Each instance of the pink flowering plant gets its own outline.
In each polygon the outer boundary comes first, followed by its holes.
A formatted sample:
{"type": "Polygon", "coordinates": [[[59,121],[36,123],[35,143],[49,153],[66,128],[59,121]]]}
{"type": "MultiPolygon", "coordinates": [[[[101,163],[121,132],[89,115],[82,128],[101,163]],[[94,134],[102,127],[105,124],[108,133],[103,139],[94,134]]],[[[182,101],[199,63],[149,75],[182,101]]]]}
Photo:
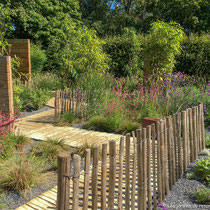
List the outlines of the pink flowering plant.
{"type": "Polygon", "coordinates": [[[17,114],[16,115],[17,111],[16,109],[12,117],[10,114],[11,113],[5,114],[3,114],[1,110],[0,113],[0,158],[2,158],[4,159],[9,157],[16,149],[16,145],[17,139],[20,137],[15,138],[13,132],[15,128],[14,127],[14,123],[20,115],[21,114],[17,114]]]}

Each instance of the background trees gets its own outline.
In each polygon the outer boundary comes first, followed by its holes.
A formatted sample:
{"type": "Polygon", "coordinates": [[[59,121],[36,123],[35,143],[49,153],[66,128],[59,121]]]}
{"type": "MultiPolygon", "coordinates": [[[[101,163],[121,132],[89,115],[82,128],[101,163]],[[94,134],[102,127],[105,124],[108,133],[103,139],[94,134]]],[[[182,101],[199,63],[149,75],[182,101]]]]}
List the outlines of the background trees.
{"type": "MultiPolygon", "coordinates": [[[[21,0],[2,0],[2,5],[0,11],[0,37],[2,51],[4,48],[2,43],[6,44],[5,38],[30,38],[34,43],[39,45],[39,47],[33,47],[38,51],[43,50],[46,52],[47,60],[44,65],[44,70],[54,70],[65,78],[75,78],[79,77],[81,73],[91,70],[102,71],[109,69],[116,75],[123,76],[141,72],[143,68],[143,55],[146,56],[146,51],[154,57],[153,51],[149,52],[147,48],[151,43],[152,36],[146,35],[148,32],[151,33],[152,27],[157,20],[167,23],[174,21],[182,27],[185,34],[189,36],[194,33],[201,34],[208,33],[210,20],[209,12],[210,4],[209,0],[102,0],[33,0],[29,1],[21,0]],[[142,38],[146,36],[146,39],[142,38]]],[[[168,38],[167,43],[171,42],[169,34],[165,33],[161,33],[159,39],[154,39],[153,45],[157,44],[159,49],[165,50],[163,40],[168,38]]],[[[183,60],[187,58],[182,50],[181,56],[175,56],[179,63],[176,67],[179,71],[185,71],[185,67],[189,69],[189,58],[187,62],[188,66],[180,64],[183,60]]],[[[200,45],[190,39],[186,39],[182,44],[184,50],[188,46],[198,49],[200,45]],[[190,44],[186,44],[189,40],[190,44]]],[[[208,51],[205,47],[204,55],[208,55],[208,51]]],[[[177,48],[173,46],[171,50],[175,52],[177,48]]],[[[206,68],[206,63],[204,68],[201,63],[199,69],[206,68]]],[[[179,31],[176,39],[180,41],[179,36],[179,31]]],[[[205,46],[208,46],[208,41],[205,41],[205,46]]],[[[160,23],[157,27],[161,26],[160,23]]]]}

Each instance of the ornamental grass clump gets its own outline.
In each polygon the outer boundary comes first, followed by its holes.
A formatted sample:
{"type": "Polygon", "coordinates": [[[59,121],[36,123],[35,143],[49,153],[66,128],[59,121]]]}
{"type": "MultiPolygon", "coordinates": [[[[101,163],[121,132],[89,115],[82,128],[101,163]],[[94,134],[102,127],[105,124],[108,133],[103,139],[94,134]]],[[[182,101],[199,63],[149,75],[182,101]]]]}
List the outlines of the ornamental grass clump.
{"type": "Polygon", "coordinates": [[[39,158],[38,158],[33,155],[26,155],[21,152],[17,155],[16,156],[14,155],[7,160],[4,160],[0,161],[0,184],[1,188],[11,190],[16,190],[20,192],[23,191],[29,190],[35,186],[40,184],[41,183],[46,182],[46,178],[44,174],[42,173],[45,169],[45,162],[39,158]]]}
{"type": "Polygon", "coordinates": [[[69,146],[67,146],[64,142],[64,140],[60,139],[55,139],[49,138],[45,141],[43,141],[39,143],[37,147],[36,147],[31,151],[37,156],[41,156],[42,158],[47,160],[53,163],[56,161],[57,157],[57,155],[63,152],[65,152],[69,150],[69,146]]]}

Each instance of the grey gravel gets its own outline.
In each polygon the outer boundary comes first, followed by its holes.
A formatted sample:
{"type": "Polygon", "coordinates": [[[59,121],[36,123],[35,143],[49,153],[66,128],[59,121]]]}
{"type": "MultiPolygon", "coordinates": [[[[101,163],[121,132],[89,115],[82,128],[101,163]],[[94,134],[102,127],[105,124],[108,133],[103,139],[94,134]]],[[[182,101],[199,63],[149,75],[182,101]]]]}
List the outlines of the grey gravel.
{"type": "MultiPolygon", "coordinates": [[[[31,193],[29,192],[25,195],[27,196],[22,195],[16,191],[11,191],[7,192],[3,198],[4,203],[7,204],[8,208],[7,209],[15,209],[22,205],[23,205],[27,202],[45,192],[49,190],[55,186],[56,186],[57,182],[56,174],[55,174],[52,179],[50,179],[48,184],[44,184],[39,187],[34,187],[31,192],[31,193]]],[[[6,209],[5,206],[3,209],[6,209]]]]}
{"type": "MultiPolygon", "coordinates": [[[[186,173],[192,171],[192,170],[195,166],[195,163],[191,163],[188,167],[187,170],[182,178],[173,186],[171,191],[169,195],[166,198],[165,202],[163,202],[164,206],[165,207],[169,210],[177,209],[182,210],[188,210],[186,209],[194,210],[203,209],[201,210],[206,210],[210,209],[210,205],[206,205],[196,204],[194,199],[192,195],[192,192],[196,190],[197,188],[202,186],[206,186],[207,185],[203,182],[197,180],[191,179],[187,179],[186,177],[186,173]]],[[[199,155],[198,159],[202,158],[206,158],[207,157],[203,155],[199,155]]]]}

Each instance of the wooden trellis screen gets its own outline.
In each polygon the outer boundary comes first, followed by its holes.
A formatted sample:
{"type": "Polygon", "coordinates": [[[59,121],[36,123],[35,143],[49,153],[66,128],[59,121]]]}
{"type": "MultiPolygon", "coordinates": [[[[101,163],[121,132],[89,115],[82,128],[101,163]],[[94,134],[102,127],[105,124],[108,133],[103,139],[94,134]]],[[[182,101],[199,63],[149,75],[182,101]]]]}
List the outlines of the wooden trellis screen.
{"type": "Polygon", "coordinates": [[[55,94],[55,117],[56,119],[62,114],[70,111],[75,114],[79,114],[78,113],[82,115],[84,114],[84,110],[86,107],[87,102],[86,101],[87,98],[85,94],[86,93],[81,90],[77,90],[73,88],[66,90],[60,90],[62,91],[57,90],[55,94]]]}
{"type": "Polygon", "coordinates": [[[201,104],[193,108],[170,116],[144,128],[128,134],[124,137],[121,137],[120,142],[111,141],[102,145],[102,152],[99,153],[99,148],[94,146],[92,157],[89,149],[86,149],[86,154],[84,162],[84,167],[81,167],[81,156],[75,155],[71,158],[69,154],[63,154],[58,156],[58,182],[57,209],[61,210],[66,209],[123,209],[132,209],[147,210],[156,209],[158,203],[162,203],[177,180],[181,178],[189,163],[195,160],[199,152],[205,148],[204,124],[203,105],[201,104]]]}

